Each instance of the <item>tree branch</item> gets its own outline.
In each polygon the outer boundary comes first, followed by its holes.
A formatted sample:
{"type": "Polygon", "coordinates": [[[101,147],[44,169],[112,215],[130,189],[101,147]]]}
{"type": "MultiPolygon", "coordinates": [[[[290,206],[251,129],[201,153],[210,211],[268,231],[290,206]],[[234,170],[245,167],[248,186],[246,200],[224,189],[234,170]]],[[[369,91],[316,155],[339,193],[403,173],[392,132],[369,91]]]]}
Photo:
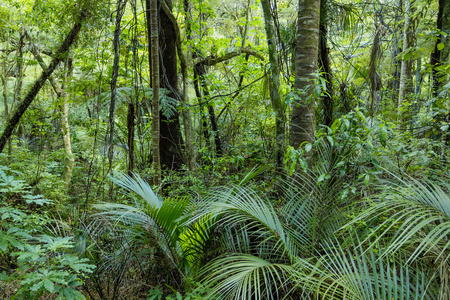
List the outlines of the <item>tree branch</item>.
{"type": "Polygon", "coordinates": [[[42,72],[41,76],[37,79],[32,87],[28,92],[24,100],[20,103],[11,119],[9,121],[3,133],[0,138],[0,153],[2,152],[6,143],[8,138],[11,137],[13,131],[16,126],[19,122],[22,116],[25,112],[36,96],[46,81],[51,75],[61,61],[65,58],[70,47],[75,40],[82,26],[82,23],[87,16],[87,11],[82,10],[79,16],[77,21],[65,39],[56,53],[48,68],[42,72]]]}
{"type": "Polygon", "coordinates": [[[212,66],[240,55],[243,53],[248,54],[246,55],[251,55],[263,61],[264,61],[264,57],[260,54],[248,47],[243,47],[245,48],[241,48],[238,50],[229,52],[219,57],[211,56],[197,60],[194,64],[202,64],[206,66],[212,66]]]}

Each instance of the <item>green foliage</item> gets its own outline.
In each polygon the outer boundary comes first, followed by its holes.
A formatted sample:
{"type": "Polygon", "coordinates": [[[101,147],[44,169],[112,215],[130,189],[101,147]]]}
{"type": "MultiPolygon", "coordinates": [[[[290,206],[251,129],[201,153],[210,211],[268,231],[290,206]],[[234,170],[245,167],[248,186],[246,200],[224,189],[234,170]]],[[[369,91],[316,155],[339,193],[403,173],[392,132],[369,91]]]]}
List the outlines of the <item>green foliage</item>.
{"type": "Polygon", "coordinates": [[[2,221],[0,227],[0,253],[1,261],[9,260],[11,269],[8,273],[3,272],[2,277],[3,281],[19,287],[15,295],[11,299],[19,299],[40,298],[44,293],[57,294],[59,299],[84,299],[84,296],[75,288],[82,284],[86,274],[92,273],[94,266],[89,264],[87,259],[78,257],[73,251],[74,244],[71,237],[54,237],[44,233],[48,232],[47,227],[52,221],[46,213],[47,207],[51,202],[40,195],[32,195],[27,185],[22,180],[16,180],[14,175],[6,175],[10,173],[8,168],[2,167],[0,172],[2,203],[0,207],[0,217],[2,221]],[[11,205],[13,196],[24,201],[23,205],[11,205]],[[42,207],[40,213],[31,209],[31,205],[38,205],[42,207]]]}

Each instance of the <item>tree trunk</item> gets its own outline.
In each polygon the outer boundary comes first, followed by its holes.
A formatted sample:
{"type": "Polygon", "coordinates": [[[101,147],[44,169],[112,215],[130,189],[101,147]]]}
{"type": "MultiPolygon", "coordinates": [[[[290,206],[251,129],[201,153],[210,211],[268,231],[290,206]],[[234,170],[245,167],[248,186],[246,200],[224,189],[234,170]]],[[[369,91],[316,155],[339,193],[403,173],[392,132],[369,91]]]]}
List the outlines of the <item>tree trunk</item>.
{"type": "MultiPolygon", "coordinates": [[[[6,123],[9,122],[10,115],[9,111],[9,107],[7,95],[8,85],[8,72],[6,63],[8,58],[8,49],[6,49],[6,56],[3,61],[2,64],[2,78],[1,76],[3,89],[2,94],[3,92],[4,108],[5,112],[4,113],[4,120],[6,123]]],[[[12,151],[11,138],[9,137],[7,142],[8,146],[7,154],[8,158],[8,163],[11,163],[11,157],[12,151]]],[[[8,48],[9,44],[7,41],[7,46],[8,48]]]]}
{"type": "MultiPolygon", "coordinates": [[[[375,113],[378,109],[380,99],[379,92],[382,87],[382,83],[381,78],[377,71],[378,63],[379,59],[381,55],[381,48],[380,43],[381,37],[381,33],[377,26],[374,27],[376,31],[372,46],[369,65],[370,92],[370,102],[368,106],[369,108],[369,116],[373,117],[375,113]]],[[[376,18],[375,21],[376,24],[376,18]]]]}
{"type": "MultiPolygon", "coordinates": [[[[405,124],[409,118],[408,110],[409,112],[409,107],[405,107],[405,104],[407,104],[407,98],[411,91],[412,85],[412,73],[411,69],[412,65],[412,58],[407,59],[406,60],[404,56],[401,63],[401,69],[399,90],[398,107],[398,112],[399,120],[403,129],[405,128],[405,124]]],[[[403,32],[403,52],[406,52],[411,46],[411,0],[405,0],[405,18],[403,32]]]]}
{"type": "MultiPolygon", "coordinates": [[[[448,76],[441,73],[442,71],[438,68],[443,64],[447,64],[448,62],[450,50],[450,2],[445,0],[439,0],[439,7],[437,19],[437,30],[441,32],[436,41],[434,51],[431,56],[432,73],[433,81],[432,86],[434,101],[437,101],[442,88],[442,82],[445,81],[443,77],[448,76]]],[[[450,122],[450,114],[444,114],[440,113],[437,117],[438,121],[450,122]]],[[[450,127],[446,134],[446,141],[449,146],[450,144],[450,127]]]]}
{"type": "MultiPolygon", "coordinates": [[[[170,18],[161,6],[159,12],[160,27],[165,30],[159,30],[159,43],[161,51],[160,58],[160,87],[170,91],[168,96],[177,100],[181,99],[178,89],[177,56],[176,53],[176,31],[170,18]]],[[[160,152],[161,166],[173,170],[181,170],[183,162],[182,155],[184,146],[180,126],[179,114],[176,109],[170,117],[160,113],[160,152]]],[[[172,1],[160,0],[165,2],[171,12],[172,7],[172,1]]]]}
{"type": "MultiPolygon", "coordinates": [[[[201,91],[203,95],[201,109],[203,108],[203,102],[207,102],[208,115],[209,115],[213,137],[214,138],[216,154],[221,157],[222,153],[222,149],[220,135],[218,131],[218,127],[217,120],[214,109],[209,102],[210,95],[206,80],[206,73],[204,63],[197,63],[194,68],[196,69],[195,75],[197,76],[195,80],[200,81],[201,91]]],[[[208,134],[205,134],[205,139],[207,139],[207,144],[209,141],[209,131],[208,134]]]]}
{"type": "Polygon", "coordinates": [[[325,79],[326,85],[326,90],[321,100],[323,109],[323,124],[329,127],[333,124],[333,111],[334,107],[333,98],[333,86],[331,69],[331,65],[329,56],[328,37],[328,18],[327,9],[326,5],[328,0],[321,0],[320,13],[320,21],[319,28],[320,32],[319,39],[319,67],[321,72],[321,76],[325,79]]]}
{"type": "Polygon", "coordinates": [[[442,7],[442,30],[445,34],[445,36],[441,36],[441,40],[444,45],[444,48],[442,49],[441,56],[441,63],[445,63],[444,64],[448,63],[448,61],[450,53],[450,2],[445,0],[439,0],[439,6],[442,7]]]}
{"type": "MultiPolygon", "coordinates": [[[[66,82],[72,77],[73,69],[73,57],[69,56],[65,63],[65,70],[63,74],[63,82],[60,89],[57,85],[53,77],[50,75],[48,79],[56,94],[58,103],[62,98],[61,115],[61,129],[63,137],[63,143],[65,151],[66,157],[66,167],[62,177],[65,183],[66,190],[71,181],[74,166],[75,162],[72,151],[70,135],[69,114],[69,102],[67,97],[66,88],[66,82]]],[[[47,66],[44,61],[40,55],[39,50],[33,43],[33,42],[26,32],[25,34],[31,44],[31,51],[37,61],[43,70],[43,71],[47,70],[47,66]]]]}
{"type": "Polygon", "coordinates": [[[117,81],[119,70],[120,56],[119,52],[120,46],[121,20],[124,13],[127,0],[122,3],[123,0],[118,0],[116,8],[116,14],[114,36],[113,42],[114,54],[114,58],[112,74],[111,83],[110,90],[111,88],[111,95],[109,117],[109,129],[108,146],[108,150],[109,170],[111,170],[112,166],[114,150],[113,142],[114,136],[115,110],[115,101],[116,95],[117,81]]]}
{"type": "Polygon", "coordinates": [[[31,88],[28,92],[24,99],[18,106],[15,112],[12,117],[9,121],[5,129],[0,138],[0,153],[2,152],[7,141],[11,136],[14,129],[19,122],[22,116],[25,112],[36,96],[46,81],[51,75],[59,63],[67,56],[67,52],[77,36],[81,28],[83,20],[86,18],[87,13],[83,10],[82,10],[75,24],[69,33],[56,53],[47,70],[42,72],[41,76],[37,79],[31,88]]]}
{"type": "Polygon", "coordinates": [[[441,86],[442,77],[439,73],[439,66],[444,63],[448,63],[449,53],[450,49],[450,37],[447,36],[450,35],[450,2],[443,0],[439,0],[439,7],[437,19],[437,30],[446,34],[446,36],[439,34],[435,44],[434,52],[432,54],[431,59],[433,82],[433,96],[437,99],[441,86]]]}
{"type": "MultiPolygon", "coordinates": [[[[196,158],[197,154],[194,146],[193,137],[194,130],[193,130],[191,110],[189,106],[188,83],[187,85],[188,75],[187,66],[182,64],[183,88],[183,96],[185,107],[182,111],[183,122],[184,126],[185,137],[186,151],[186,159],[188,167],[191,172],[195,171],[196,167],[196,158]]],[[[190,4],[188,0],[183,1],[184,8],[186,28],[186,32],[187,40],[190,41],[192,40],[191,26],[191,15],[190,4]]],[[[189,42],[187,49],[187,55],[189,61],[190,59],[192,50],[189,42]]]]}
{"type": "MultiPolygon", "coordinates": [[[[398,27],[396,26],[393,33],[392,54],[393,69],[392,76],[392,81],[391,85],[392,89],[392,100],[394,104],[398,104],[399,90],[399,85],[401,64],[399,58],[399,54],[401,51],[400,47],[399,49],[398,27]]],[[[400,14],[395,9],[395,15],[394,19],[396,25],[400,23],[400,14]]],[[[401,8],[402,6],[402,0],[397,0],[396,5],[401,8]]]]}
{"type": "Polygon", "coordinates": [[[148,37],[148,42],[150,71],[151,83],[153,93],[152,102],[152,146],[153,166],[155,174],[153,183],[158,186],[161,182],[161,167],[160,144],[160,120],[159,97],[160,78],[159,57],[159,47],[158,24],[158,13],[157,0],[146,0],[147,23],[148,37]]]}
{"type": "Polygon", "coordinates": [[[280,71],[276,46],[277,45],[277,41],[275,37],[274,24],[269,0],[261,0],[261,4],[263,9],[266,34],[269,54],[270,68],[270,95],[273,109],[275,113],[276,119],[275,121],[276,131],[275,135],[276,141],[275,153],[277,170],[282,168],[284,153],[284,133],[285,121],[283,107],[280,95],[280,71]]]}
{"type": "Polygon", "coordinates": [[[132,176],[134,169],[135,164],[134,157],[134,148],[135,126],[135,105],[133,101],[132,101],[128,103],[127,122],[127,126],[128,134],[127,138],[128,148],[128,176],[132,176]]]}
{"type": "MultiPolygon", "coordinates": [[[[292,113],[290,139],[290,143],[294,148],[298,148],[306,143],[313,143],[314,139],[314,121],[315,117],[314,106],[315,101],[313,92],[314,88],[314,75],[317,71],[318,50],[319,40],[319,26],[320,0],[299,0],[298,25],[298,29],[296,53],[296,68],[294,88],[297,94],[299,99],[294,105],[292,113]]],[[[312,152],[310,151],[304,154],[309,167],[311,166],[312,152]]]]}
{"type": "Polygon", "coordinates": [[[65,188],[67,189],[71,181],[74,166],[75,162],[74,157],[72,151],[70,134],[69,117],[69,101],[66,89],[65,83],[70,81],[72,76],[73,70],[73,60],[71,56],[67,60],[67,74],[64,75],[64,80],[62,88],[62,99],[63,101],[61,109],[62,113],[61,118],[61,128],[63,136],[63,141],[66,157],[66,167],[65,171],[63,175],[63,179],[65,183],[65,188]]]}

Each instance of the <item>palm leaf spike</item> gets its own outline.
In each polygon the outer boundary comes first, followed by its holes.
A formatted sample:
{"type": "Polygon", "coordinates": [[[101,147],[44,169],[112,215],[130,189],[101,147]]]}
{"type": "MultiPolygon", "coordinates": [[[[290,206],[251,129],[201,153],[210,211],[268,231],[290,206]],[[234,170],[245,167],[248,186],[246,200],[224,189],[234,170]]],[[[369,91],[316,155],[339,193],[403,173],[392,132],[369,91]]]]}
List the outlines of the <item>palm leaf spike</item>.
{"type": "Polygon", "coordinates": [[[130,192],[134,192],[143,198],[151,207],[160,208],[163,202],[157,197],[151,188],[149,184],[145,181],[137,174],[133,174],[134,178],[124,173],[118,172],[114,172],[114,176],[111,176],[109,179],[119,186],[130,192]]]}

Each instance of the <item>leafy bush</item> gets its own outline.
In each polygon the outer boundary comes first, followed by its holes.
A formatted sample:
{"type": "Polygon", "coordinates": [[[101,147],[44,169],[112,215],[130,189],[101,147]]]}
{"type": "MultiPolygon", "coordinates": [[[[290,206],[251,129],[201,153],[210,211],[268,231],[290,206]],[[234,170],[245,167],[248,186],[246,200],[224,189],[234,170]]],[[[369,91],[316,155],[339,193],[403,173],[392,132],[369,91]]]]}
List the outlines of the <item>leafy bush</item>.
{"type": "Polygon", "coordinates": [[[5,270],[1,274],[1,279],[5,284],[9,282],[9,291],[13,287],[19,287],[12,299],[37,299],[45,293],[57,294],[59,299],[84,299],[84,296],[75,288],[81,285],[85,276],[93,271],[94,266],[89,264],[87,259],[78,257],[73,251],[74,244],[71,237],[56,237],[45,233],[52,220],[48,215],[46,209],[51,202],[40,195],[33,195],[27,185],[22,180],[16,180],[7,167],[0,167],[0,191],[1,195],[0,214],[1,223],[0,228],[0,250],[1,260],[5,270]],[[39,213],[32,207],[39,207],[39,213]]]}

